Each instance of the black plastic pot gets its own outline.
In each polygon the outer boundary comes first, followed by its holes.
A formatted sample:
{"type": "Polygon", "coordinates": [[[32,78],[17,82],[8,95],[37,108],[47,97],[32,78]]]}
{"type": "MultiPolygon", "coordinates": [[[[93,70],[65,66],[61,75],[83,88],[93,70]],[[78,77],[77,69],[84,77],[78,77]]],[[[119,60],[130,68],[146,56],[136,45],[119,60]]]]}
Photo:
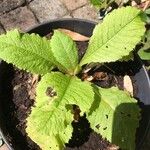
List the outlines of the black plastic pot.
{"type": "MultiPolygon", "coordinates": [[[[134,79],[135,79],[138,90],[137,98],[141,99],[139,100],[145,105],[142,105],[142,119],[140,125],[140,127],[137,134],[139,138],[138,137],[137,146],[136,150],[143,150],[143,148],[142,147],[144,142],[147,137],[148,132],[150,129],[150,81],[147,73],[144,67],[145,66],[142,66],[140,61],[138,58],[138,63],[140,68],[139,71],[135,74],[134,79]]],[[[26,32],[31,33],[37,33],[42,36],[46,35],[47,34],[54,29],[61,28],[69,29],[73,31],[77,32],[86,36],[91,36],[93,30],[95,26],[95,24],[94,22],[78,19],[64,19],[60,20],[57,20],[48,22],[37,26],[26,32]]],[[[7,98],[7,91],[4,90],[4,87],[2,86],[4,82],[4,80],[7,80],[7,75],[6,75],[9,69],[8,65],[5,64],[0,62],[0,94],[0,99],[5,98],[7,98]],[[3,94],[1,91],[5,91],[3,94]]],[[[5,138],[8,133],[6,128],[5,125],[4,118],[6,114],[3,113],[3,100],[1,100],[0,103],[0,136],[1,134],[5,142],[8,146],[10,150],[13,150],[13,148],[10,144],[5,138]]],[[[24,149],[22,148],[17,148],[20,149],[24,149]]]]}

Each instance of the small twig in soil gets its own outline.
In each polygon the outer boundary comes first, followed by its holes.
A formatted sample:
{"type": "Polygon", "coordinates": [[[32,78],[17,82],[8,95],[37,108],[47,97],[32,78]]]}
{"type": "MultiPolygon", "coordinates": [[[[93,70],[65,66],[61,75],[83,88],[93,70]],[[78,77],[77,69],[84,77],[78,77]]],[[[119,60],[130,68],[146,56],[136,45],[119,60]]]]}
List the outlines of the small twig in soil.
{"type": "Polygon", "coordinates": [[[131,79],[128,75],[125,75],[123,81],[123,85],[125,90],[130,93],[131,96],[133,96],[133,87],[131,79]]]}

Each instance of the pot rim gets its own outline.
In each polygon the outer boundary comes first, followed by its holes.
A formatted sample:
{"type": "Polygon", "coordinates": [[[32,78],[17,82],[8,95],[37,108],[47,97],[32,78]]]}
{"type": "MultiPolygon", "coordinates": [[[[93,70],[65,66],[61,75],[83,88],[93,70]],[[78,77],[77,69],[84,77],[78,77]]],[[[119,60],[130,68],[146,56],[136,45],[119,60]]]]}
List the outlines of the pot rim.
{"type": "Polygon", "coordinates": [[[26,30],[25,29],[25,33],[28,32],[29,32],[34,29],[40,26],[41,26],[55,22],[66,21],[77,21],[78,22],[79,21],[87,23],[90,23],[96,25],[97,23],[97,22],[90,20],[78,18],[59,18],[57,19],[53,19],[45,21],[39,24],[33,26],[26,30]]]}

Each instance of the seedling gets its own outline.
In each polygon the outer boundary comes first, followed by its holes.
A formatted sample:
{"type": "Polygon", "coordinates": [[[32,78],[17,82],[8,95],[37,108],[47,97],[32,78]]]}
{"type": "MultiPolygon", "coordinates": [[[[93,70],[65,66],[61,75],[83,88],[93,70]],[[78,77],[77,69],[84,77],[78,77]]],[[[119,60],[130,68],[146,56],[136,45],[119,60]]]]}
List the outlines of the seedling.
{"type": "Polygon", "coordinates": [[[106,16],[102,24],[96,25],[91,38],[86,52],[79,63],[76,44],[72,39],[63,33],[57,30],[54,31],[54,34],[50,40],[43,38],[36,34],[21,33],[16,30],[10,31],[5,35],[0,35],[0,58],[9,63],[15,64],[18,68],[23,69],[29,72],[38,74],[42,76],[41,80],[38,84],[36,91],[36,100],[31,112],[27,119],[27,126],[26,131],[29,137],[44,150],[62,150],[71,138],[73,130],[72,123],[74,121],[73,106],[74,105],[78,106],[80,110],[80,116],[86,115],[86,117],[90,123],[92,129],[114,144],[119,145],[121,149],[135,150],[135,137],[136,129],[139,124],[140,109],[137,104],[135,99],[131,97],[128,93],[120,90],[116,87],[105,89],[99,87],[87,81],[82,81],[76,76],[81,72],[84,65],[92,63],[98,63],[102,64],[106,62],[113,62],[121,60],[121,61],[128,57],[145,32],[145,27],[144,23],[141,19],[141,11],[135,8],[129,7],[124,7],[114,11],[106,16]],[[131,104],[133,107],[128,107],[123,104],[131,104]],[[57,67],[60,71],[54,71],[52,70],[57,67]],[[114,122],[114,116],[117,117],[117,122],[114,122]]]}

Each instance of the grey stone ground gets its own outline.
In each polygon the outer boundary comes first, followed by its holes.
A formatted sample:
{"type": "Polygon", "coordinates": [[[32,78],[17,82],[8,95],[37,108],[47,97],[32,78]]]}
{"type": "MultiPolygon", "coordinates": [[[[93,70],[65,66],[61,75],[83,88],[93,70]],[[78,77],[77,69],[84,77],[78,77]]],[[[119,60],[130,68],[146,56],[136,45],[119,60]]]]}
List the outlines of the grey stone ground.
{"type": "MultiPolygon", "coordinates": [[[[34,26],[46,21],[54,19],[63,18],[81,18],[90,20],[94,21],[98,21],[97,12],[97,10],[90,5],[88,0],[0,0],[0,34],[4,33],[8,30],[10,30],[16,28],[20,29],[21,31],[25,31],[34,26]]],[[[3,145],[0,149],[1,150],[7,150],[7,149],[6,145],[3,145]]],[[[0,147],[2,142],[0,137],[0,147]]]]}
{"type": "Polygon", "coordinates": [[[6,30],[10,30],[14,28],[17,28],[21,30],[21,31],[25,31],[33,26],[38,24],[52,19],[63,18],[82,18],[91,20],[96,21],[98,21],[97,16],[97,10],[90,5],[88,0],[0,0],[0,34],[5,32],[6,30]]]}

